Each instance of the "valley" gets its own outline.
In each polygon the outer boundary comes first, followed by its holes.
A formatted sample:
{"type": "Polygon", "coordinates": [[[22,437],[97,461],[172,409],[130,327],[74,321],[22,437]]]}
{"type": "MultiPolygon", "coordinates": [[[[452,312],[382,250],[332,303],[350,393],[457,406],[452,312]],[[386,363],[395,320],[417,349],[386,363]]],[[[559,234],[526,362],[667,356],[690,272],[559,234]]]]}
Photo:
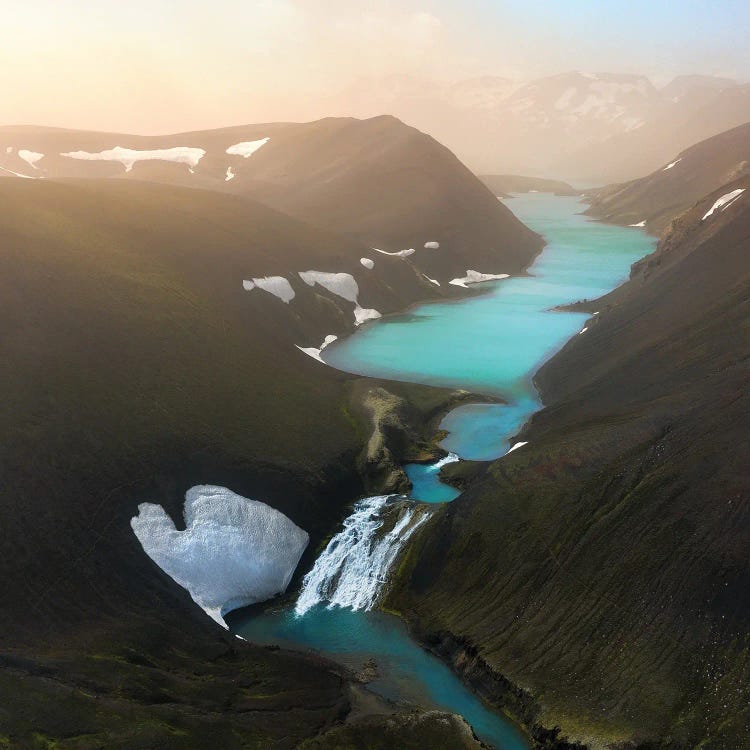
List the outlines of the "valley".
{"type": "Polygon", "coordinates": [[[526,445],[485,468],[460,497],[434,514],[413,540],[385,605],[404,614],[416,633],[484,695],[533,722],[560,727],[560,735],[589,747],[742,747],[748,732],[746,660],[747,565],[737,539],[747,539],[747,373],[748,333],[747,202],[734,181],[703,197],[671,223],[653,254],[633,266],[630,280],[609,295],[571,307],[592,314],[585,335],[575,336],[534,376],[545,406],[515,438],[526,445]]]}
{"type": "MultiPolygon", "coordinates": [[[[12,126],[0,130],[0,230],[4,360],[0,460],[4,486],[4,554],[0,563],[0,678],[7,701],[0,711],[0,747],[239,748],[417,748],[736,750],[748,735],[747,443],[748,271],[748,129],[743,125],[679,151],[649,176],[578,193],[567,182],[510,175],[475,177],[447,148],[391,116],[254,125],[160,137],[12,126]]],[[[575,86],[608,85],[640,97],[645,83],[584,77],[575,86]]]]}
{"type": "MultiPolygon", "coordinates": [[[[310,536],[299,569],[310,566],[317,548],[343,518],[351,499],[372,490],[394,491],[408,482],[400,464],[421,455],[432,455],[430,420],[469,394],[351,377],[323,365],[307,352],[329,336],[355,331],[358,309],[388,314],[427,298],[456,298],[467,291],[447,283],[474,268],[492,274],[517,273],[536,255],[543,241],[514,218],[453,156],[427,138],[387,117],[384,122],[431,155],[420,175],[435,187],[428,195],[430,212],[398,230],[411,253],[383,238],[381,254],[354,236],[310,225],[244,195],[132,177],[141,168],[80,159],[80,174],[29,180],[12,175],[0,179],[0,231],[4,328],[2,474],[13,493],[4,495],[5,537],[0,604],[4,692],[15,696],[2,720],[2,735],[33,746],[38,736],[57,742],[80,736],[76,746],[196,747],[209,735],[231,748],[253,741],[284,749],[327,731],[351,716],[352,730],[366,720],[370,736],[441,737],[449,748],[455,738],[472,747],[465,724],[440,712],[394,715],[392,707],[362,695],[350,673],[330,661],[245,644],[221,629],[145,554],[130,525],[143,503],[161,506],[167,533],[182,532],[185,491],[208,482],[273,506],[310,536]],[[474,241],[453,240],[432,223],[435,216],[457,228],[464,222],[480,227],[474,241]],[[87,168],[115,168],[127,178],[111,179],[87,168]],[[467,191],[470,206],[455,199],[455,189],[467,191]],[[425,278],[425,271],[443,280],[440,287],[425,278]],[[486,244],[477,239],[485,231],[495,238],[486,244]]],[[[350,158],[346,170],[368,195],[380,191],[350,158]]],[[[92,153],[116,145],[83,140],[74,133],[75,145],[92,153]]],[[[371,226],[388,230],[389,214],[371,226]]],[[[189,165],[166,163],[191,177],[189,165]]],[[[381,152],[375,167],[388,167],[388,157],[381,152]]]]}
{"type": "MultiPolygon", "coordinates": [[[[419,306],[408,314],[384,319],[327,348],[323,356],[327,363],[359,374],[463,388],[503,398],[505,405],[458,406],[463,418],[444,417],[453,427],[446,440],[461,458],[489,460],[506,454],[514,436],[539,405],[531,379],[541,363],[586,323],[586,314],[557,312],[551,309],[584,296],[598,297],[626,278],[630,264],[648,253],[654,243],[640,231],[596,224],[580,215],[580,200],[539,195],[513,198],[507,202],[519,218],[544,236],[548,244],[524,277],[496,282],[480,296],[449,304],[419,306]]],[[[339,659],[355,670],[369,658],[376,660],[378,676],[369,686],[390,699],[408,700],[462,715],[490,747],[511,750],[528,747],[528,741],[467,691],[445,666],[413,644],[401,625],[373,609],[389,570],[399,551],[430,517],[429,506],[410,511],[395,495],[388,506],[381,497],[366,501],[345,522],[345,528],[319,556],[293,610],[273,608],[264,614],[238,612],[229,619],[231,628],[249,641],[311,649],[339,659]],[[395,513],[399,519],[391,531],[378,543],[379,527],[387,527],[395,513]]],[[[412,497],[429,502],[446,498],[436,471],[412,497]]]]}

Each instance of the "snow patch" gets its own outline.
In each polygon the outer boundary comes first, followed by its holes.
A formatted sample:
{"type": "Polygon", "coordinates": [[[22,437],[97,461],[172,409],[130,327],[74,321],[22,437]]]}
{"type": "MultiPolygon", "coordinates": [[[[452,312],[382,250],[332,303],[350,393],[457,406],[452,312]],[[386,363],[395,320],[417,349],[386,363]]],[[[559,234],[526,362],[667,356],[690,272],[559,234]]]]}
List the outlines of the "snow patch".
{"type": "Polygon", "coordinates": [[[683,159],[680,157],[666,166],[662,171],[667,171],[671,169],[683,159]]]}
{"type": "Polygon", "coordinates": [[[490,274],[482,273],[468,269],[465,277],[452,279],[449,284],[465,288],[469,285],[487,281],[498,280],[509,278],[509,274],[490,274]]]}
{"type": "Polygon", "coordinates": [[[568,109],[569,105],[571,104],[577,93],[577,87],[571,87],[564,91],[555,103],[554,106],[556,110],[561,111],[568,109]]]}
{"type": "Polygon", "coordinates": [[[230,146],[226,149],[226,153],[230,155],[238,155],[247,159],[269,141],[269,137],[253,141],[241,142],[230,146]]]}
{"type": "Polygon", "coordinates": [[[642,220],[641,222],[628,225],[630,227],[642,228],[646,226],[646,220],[642,220]]]}
{"type": "Polygon", "coordinates": [[[249,291],[257,287],[272,294],[280,299],[287,304],[295,297],[295,293],[290,283],[285,277],[277,276],[267,276],[269,277],[254,278],[250,281],[246,280],[243,281],[243,288],[249,291]]]}
{"type": "Polygon", "coordinates": [[[317,271],[305,271],[298,274],[307,285],[312,286],[318,284],[332,293],[345,299],[351,302],[357,303],[359,289],[356,281],[352,275],[348,273],[332,273],[317,271]]]}
{"type": "Polygon", "coordinates": [[[189,592],[194,601],[218,622],[226,627],[222,617],[231,610],[269,599],[285,590],[309,541],[308,534],[282,513],[264,503],[243,497],[223,487],[200,484],[186,491],[184,508],[185,530],[180,532],[161,505],[144,502],[138,506],[138,514],[131,519],[131,527],[147,555],[165,572],[189,592]]]}
{"type": "Polygon", "coordinates": [[[528,444],[528,441],[521,441],[523,442],[518,442],[513,445],[507,452],[505,455],[507,455],[520,448],[528,444]]]}
{"type": "Polygon", "coordinates": [[[375,248],[371,248],[375,251],[382,254],[394,257],[398,257],[405,258],[412,255],[417,251],[413,248],[407,249],[394,252],[389,252],[375,248]]]}
{"type": "Polygon", "coordinates": [[[375,264],[373,260],[372,260],[368,258],[364,257],[359,259],[362,266],[369,270],[373,269],[375,264]]]}
{"type": "Polygon", "coordinates": [[[312,347],[305,348],[305,347],[296,346],[297,349],[311,357],[325,364],[321,356],[321,352],[330,344],[337,340],[338,336],[330,334],[326,336],[320,347],[316,348],[312,347]]]}
{"type": "Polygon", "coordinates": [[[37,170],[38,168],[35,163],[44,157],[44,154],[24,149],[18,150],[18,156],[25,161],[32,167],[37,170]]]}
{"type": "Polygon", "coordinates": [[[225,182],[227,182],[231,180],[236,176],[231,166],[227,167],[225,178],[225,182]]]}
{"type": "Polygon", "coordinates": [[[625,132],[630,132],[639,129],[645,125],[645,121],[640,118],[636,117],[628,117],[621,120],[622,123],[625,127],[625,132]]]}
{"type": "Polygon", "coordinates": [[[581,331],[580,330],[578,335],[580,335],[584,333],[588,330],[588,326],[584,326],[581,331]]]}
{"type": "Polygon", "coordinates": [[[97,161],[113,161],[121,163],[127,172],[131,171],[135,162],[158,160],[186,164],[191,171],[195,168],[206,153],[205,149],[186,147],[177,147],[166,149],[144,150],[135,150],[116,146],[115,148],[94,153],[85,151],[62,152],[62,156],[78,160],[97,161]]]}
{"type": "Polygon", "coordinates": [[[0,167],[0,171],[6,172],[17,177],[27,179],[37,179],[32,176],[28,175],[25,175],[3,167],[0,167]]]}
{"type": "Polygon", "coordinates": [[[362,308],[358,301],[359,290],[357,282],[351,274],[345,273],[332,273],[317,271],[298,272],[303,281],[310,286],[318,284],[330,292],[342,298],[355,304],[354,312],[355,324],[360,325],[364,322],[382,317],[380,312],[374,309],[362,308]]]}
{"type": "Polygon", "coordinates": [[[705,221],[709,217],[718,210],[723,212],[727,208],[741,196],[745,191],[744,187],[730,192],[722,196],[715,202],[710,210],[702,217],[701,221],[705,221]]]}
{"type": "Polygon", "coordinates": [[[359,304],[357,304],[354,311],[355,321],[356,325],[360,325],[367,321],[377,319],[382,317],[381,313],[375,309],[362,308],[359,304]]]}
{"type": "Polygon", "coordinates": [[[436,241],[429,241],[424,244],[424,248],[427,249],[439,249],[440,245],[440,243],[436,241]]]}
{"type": "Polygon", "coordinates": [[[440,282],[435,279],[432,278],[423,273],[422,272],[422,276],[428,281],[433,284],[437,286],[441,286],[440,282]]]}

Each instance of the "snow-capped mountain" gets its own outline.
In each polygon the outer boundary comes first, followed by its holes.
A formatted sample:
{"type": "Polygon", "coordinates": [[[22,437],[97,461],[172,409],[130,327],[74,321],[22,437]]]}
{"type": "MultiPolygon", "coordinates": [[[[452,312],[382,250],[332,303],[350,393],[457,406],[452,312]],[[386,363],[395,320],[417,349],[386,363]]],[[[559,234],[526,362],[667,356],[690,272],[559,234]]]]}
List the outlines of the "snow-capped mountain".
{"type": "Polygon", "coordinates": [[[640,127],[660,104],[659,94],[647,78],[639,76],[579,73],[573,72],[541,80],[521,87],[505,100],[503,110],[505,114],[512,114],[518,122],[529,128],[548,130],[558,128],[566,133],[581,138],[583,131],[593,133],[626,132],[640,127]]]}
{"type": "Polygon", "coordinates": [[[489,76],[485,76],[458,82],[445,88],[445,93],[449,102],[459,108],[493,111],[520,87],[520,83],[508,78],[489,76]]]}
{"type": "Polygon", "coordinates": [[[463,160],[478,173],[516,173],[555,176],[593,182],[627,179],[655,169],[671,153],[750,119],[750,93],[731,79],[700,75],[680,76],[659,89],[648,78],[639,75],[577,72],[573,71],[524,83],[497,76],[484,76],[446,84],[405,76],[362,80],[339,95],[319,103],[322,112],[365,117],[383,113],[394,114],[449,146],[463,160]]]}

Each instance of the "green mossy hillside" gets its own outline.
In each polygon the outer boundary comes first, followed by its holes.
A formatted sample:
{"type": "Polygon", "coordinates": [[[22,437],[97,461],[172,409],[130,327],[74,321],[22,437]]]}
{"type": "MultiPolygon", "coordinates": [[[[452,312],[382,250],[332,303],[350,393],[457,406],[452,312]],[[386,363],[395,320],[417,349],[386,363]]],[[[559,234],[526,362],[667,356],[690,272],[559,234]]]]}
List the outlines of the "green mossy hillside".
{"type": "Polygon", "coordinates": [[[678,232],[665,237],[654,255],[599,315],[591,317],[586,334],[574,339],[535,376],[546,406],[524,430],[525,447],[491,464],[465,492],[424,526],[399,571],[386,605],[403,613],[422,637],[476,687],[531,726],[561,727],[561,735],[595,748],[620,747],[731,750],[746,746],[750,731],[747,655],[750,614],[750,479],[748,360],[750,335],[750,203],[740,201],[705,222],[701,220],[724,188],[719,188],[682,217],[678,232]]]}
{"type": "MultiPolygon", "coordinates": [[[[161,503],[181,527],[184,492],[197,483],[219,484],[277,507],[310,533],[311,543],[298,569],[306,570],[320,542],[334,529],[366,484],[357,461],[373,428],[357,400],[356,378],[329,368],[298,351],[295,345],[317,346],[327,333],[348,334],[354,327],[353,304],[302,282],[296,272],[313,268],[358,274],[362,302],[390,312],[420,299],[429,285],[398,258],[369,275],[358,262],[365,250],[356,241],[309,226],[241,196],[127,180],[69,182],[2,180],[0,184],[0,301],[3,356],[0,362],[0,503],[3,531],[0,581],[0,739],[11,747],[117,748],[290,748],[343,720],[349,714],[349,680],[324,661],[249,646],[224,632],[145,555],[129,525],[141,501],[161,503]],[[263,290],[244,291],[242,280],[276,274],[288,276],[297,294],[289,306],[263,290]]],[[[404,388],[417,398],[408,418],[425,420],[452,396],[441,391],[419,396],[417,386],[404,388]]]]}

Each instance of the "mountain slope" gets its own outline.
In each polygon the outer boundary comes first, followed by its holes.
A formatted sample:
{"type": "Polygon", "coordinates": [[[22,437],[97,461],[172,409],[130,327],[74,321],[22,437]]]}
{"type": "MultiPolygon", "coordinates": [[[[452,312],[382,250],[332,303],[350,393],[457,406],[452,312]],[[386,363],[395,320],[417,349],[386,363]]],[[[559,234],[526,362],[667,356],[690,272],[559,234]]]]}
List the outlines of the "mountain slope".
{"type": "Polygon", "coordinates": [[[529,444],[490,465],[480,479],[427,526],[401,569],[389,602],[410,616],[420,633],[481,689],[531,723],[562,727],[562,734],[593,747],[704,748],[728,750],[746,745],[749,724],[747,638],[750,621],[750,565],[745,551],[750,543],[750,467],[748,365],[750,346],[750,205],[746,193],[703,219],[726,191],[750,188],[745,177],[706,196],[662,240],[655,254],[640,266],[609,307],[591,302],[601,313],[536,375],[546,407],[519,436],[529,444]]]}
{"type": "Polygon", "coordinates": [[[674,160],[679,152],[699,142],[750,121],[750,85],[730,86],[718,92],[701,88],[695,93],[665,106],[665,110],[631,133],[613,135],[608,139],[577,151],[563,161],[555,162],[556,169],[590,184],[626,180],[636,178],[674,160]]]}
{"type": "MultiPolygon", "coordinates": [[[[304,124],[276,123],[154,137],[31,128],[0,128],[0,168],[0,174],[51,178],[114,177],[163,182],[245,195],[305,221],[348,236],[385,251],[417,250],[425,274],[442,281],[464,275],[468,267],[487,273],[515,273],[525,268],[541,246],[541,240],[514,217],[455,156],[433,139],[389,116],[360,121],[350,118],[331,118],[304,124]],[[114,160],[91,160],[79,153],[100,154],[118,147],[139,151],[183,149],[154,159],[124,163],[114,160]],[[44,155],[31,165],[21,157],[22,151],[44,155]],[[225,152],[248,142],[255,146],[239,150],[249,156],[225,152]],[[439,242],[440,251],[424,252],[425,243],[439,242]],[[61,154],[79,154],[77,158],[61,154]]],[[[139,154],[120,155],[120,159],[138,158],[139,154]]]]}
{"type": "Polygon", "coordinates": [[[702,197],[724,185],[750,173],[750,123],[741,126],[707,139],[674,156],[670,162],[648,176],[623,185],[612,185],[592,193],[592,201],[587,213],[607,221],[623,224],[644,222],[648,231],[660,233],[672,219],[686,210],[702,197]]]}
{"type": "Polygon", "coordinates": [[[666,104],[646,77],[605,73],[594,74],[571,71],[526,82],[517,82],[490,76],[443,85],[402,76],[384,80],[363,80],[325,104],[326,110],[363,116],[386,112],[396,115],[447,144],[468,164],[477,171],[487,173],[548,174],[550,165],[563,154],[576,152],[587,144],[636,128],[666,104]]]}
{"type": "Polygon", "coordinates": [[[337,96],[320,103],[321,111],[368,117],[387,111],[439,139],[478,173],[510,173],[563,178],[587,185],[626,180],[649,172],[669,161],[672,154],[701,140],[750,120],[750,87],[725,78],[709,76],[680,76],[659,90],[644,76],[573,71],[529,81],[515,81],[489,76],[443,84],[406,76],[362,80],[337,96]]]}
{"type": "MultiPolygon", "coordinates": [[[[12,747],[35,746],[194,748],[207,746],[288,748],[338,725],[362,702],[367,714],[384,708],[356,698],[350,679],[322,660],[254,647],[225,634],[146,556],[129,525],[141,501],[161,503],[181,529],[184,492],[195,484],[214,482],[282,510],[312,537],[301,570],[368,480],[368,465],[361,455],[373,428],[357,396],[359,380],[321,365],[294,345],[319,346],[323,334],[354,329],[354,302],[303,281],[297,271],[317,268],[357,275],[361,303],[399,310],[426,290],[411,265],[387,257],[370,272],[357,261],[362,249],[356,242],[304,224],[241,196],[127,180],[40,181],[0,179],[0,299],[3,343],[0,470],[2,474],[3,554],[0,564],[0,674],[4,703],[0,711],[0,738],[12,747]],[[287,304],[262,287],[244,289],[243,280],[284,273],[296,296],[287,304]]],[[[425,719],[425,732],[450,739],[452,728],[439,716],[425,719]]],[[[438,407],[447,394],[423,394],[424,412],[438,407]]],[[[414,725],[402,728],[413,740],[414,725]]]]}

